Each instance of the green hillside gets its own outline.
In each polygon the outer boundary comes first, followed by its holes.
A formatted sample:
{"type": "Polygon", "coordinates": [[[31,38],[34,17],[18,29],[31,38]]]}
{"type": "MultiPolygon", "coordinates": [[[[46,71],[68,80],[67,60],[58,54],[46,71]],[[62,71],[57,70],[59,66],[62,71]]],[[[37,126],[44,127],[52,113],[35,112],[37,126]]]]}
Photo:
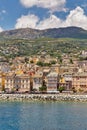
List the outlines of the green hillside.
{"type": "Polygon", "coordinates": [[[62,54],[65,53],[70,54],[74,54],[81,51],[82,50],[87,50],[87,39],[82,39],[84,40],[79,39],[67,38],[61,38],[57,39],[53,38],[40,38],[38,39],[31,40],[21,39],[8,39],[4,40],[6,39],[0,41],[0,55],[2,56],[11,57],[22,56],[39,55],[48,55],[48,54],[54,57],[58,57],[62,54]]]}

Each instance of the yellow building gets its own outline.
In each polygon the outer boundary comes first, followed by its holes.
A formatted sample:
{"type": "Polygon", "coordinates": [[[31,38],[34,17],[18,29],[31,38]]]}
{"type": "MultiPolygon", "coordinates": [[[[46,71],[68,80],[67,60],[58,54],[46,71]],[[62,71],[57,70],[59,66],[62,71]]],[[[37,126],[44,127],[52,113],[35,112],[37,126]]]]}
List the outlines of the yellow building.
{"type": "Polygon", "coordinates": [[[6,77],[5,73],[2,73],[1,71],[0,76],[0,91],[4,91],[5,89],[5,75],[6,77]]]}
{"type": "Polygon", "coordinates": [[[72,87],[76,89],[74,90],[81,91],[87,91],[87,72],[79,72],[75,74],[74,73],[72,83],[72,87]]]}

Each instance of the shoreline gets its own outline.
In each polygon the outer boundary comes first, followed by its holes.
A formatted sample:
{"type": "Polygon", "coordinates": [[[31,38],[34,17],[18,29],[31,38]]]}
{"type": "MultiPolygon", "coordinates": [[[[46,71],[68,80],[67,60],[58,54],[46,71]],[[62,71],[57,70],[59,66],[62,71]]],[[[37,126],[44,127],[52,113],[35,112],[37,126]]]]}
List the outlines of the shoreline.
{"type": "Polygon", "coordinates": [[[66,101],[81,102],[87,102],[87,93],[86,95],[80,94],[0,94],[0,101],[66,101]]]}

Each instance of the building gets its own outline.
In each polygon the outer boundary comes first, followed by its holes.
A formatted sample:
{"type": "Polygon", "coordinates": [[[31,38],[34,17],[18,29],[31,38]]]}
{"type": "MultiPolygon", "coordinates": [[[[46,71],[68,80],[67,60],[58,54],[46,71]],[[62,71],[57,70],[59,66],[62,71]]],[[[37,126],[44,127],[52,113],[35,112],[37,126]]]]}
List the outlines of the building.
{"type": "Polygon", "coordinates": [[[76,89],[74,90],[81,91],[87,91],[87,72],[79,72],[75,74],[74,73],[72,80],[72,87],[76,89]]]}
{"type": "Polygon", "coordinates": [[[72,90],[72,73],[66,73],[63,75],[65,82],[65,90],[67,91],[72,90]]]}
{"type": "Polygon", "coordinates": [[[39,91],[39,87],[41,87],[43,83],[43,76],[41,72],[41,74],[39,73],[40,74],[35,74],[33,77],[33,89],[34,89],[38,91],[39,91]]]}
{"type": "Polygon", "coordinates": [[[5,79],[4,86],[6,91],[12,91],[12,90],[14,87],[14,75],[15,77],[14,73],[7,73],[9,74],[5,75],[5,79]]]}
{"type": "Polygon", "coordinates": [[[58,64],[53,64],[55,65],[51,65],[51,70],[57,73],[59,73],[60,69],[60,65],[58,64]]]}
{"type": "Polygon", "coordinates": [[[14,88],[14,90],[23,92],[27,91],[31,91],[30,88],[30,79],[29,75],[22,74],[22,75],[9,74],[5,76],[5,90],[8,91],[12,91],[14,88]]]}
{"type": "Polygon", "coordinates": [[[81,68],[86,68],[87,70],[87,60],[82,60],[84,61],[78,61],[78,67],[81,68]]]}
{"type": "Polygon", "coordinates": [[[87,51],[83,50],[81,56],[83,57],[87,57],[87,51]]]}
{"type": "Polygon", "coordinates": [[[65,90],[66,88],[66,83],[63,75],[59,75],[59,76],[58,89],[60,87],[64,87],[65,90]]]}
{"type": "Polygon", "coordinates": [[[18,91],[24,92],[28,91],[32,91],[30,89],[30,79],[29,75],[24,74],[22,75],[16,75],[14,81],[14,86],[17,90],[18,88],[18,91]]]}
{"type": "Polygon", "coordinates": [[[0,92],[2,89],[2,77],[0,73],[0,92]]]}
{"type": "Polygon", "coordinates": [[[47,76],[47,92],[53,92],[57,91],[58,83],[58,73],[54,72],[50,72],[47,76]]]}

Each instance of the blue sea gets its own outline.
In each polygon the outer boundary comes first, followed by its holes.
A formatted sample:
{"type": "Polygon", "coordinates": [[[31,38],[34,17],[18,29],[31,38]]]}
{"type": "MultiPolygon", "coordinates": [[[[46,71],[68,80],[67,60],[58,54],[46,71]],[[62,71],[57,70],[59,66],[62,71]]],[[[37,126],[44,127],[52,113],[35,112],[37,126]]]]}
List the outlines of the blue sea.
{"type": "Polygon", "coordinates": [[[65,102],[49,102],[45,103],[41,102],[0,102],[0,130],[87,130],[87,103],[83,103],[65,102]]]}

